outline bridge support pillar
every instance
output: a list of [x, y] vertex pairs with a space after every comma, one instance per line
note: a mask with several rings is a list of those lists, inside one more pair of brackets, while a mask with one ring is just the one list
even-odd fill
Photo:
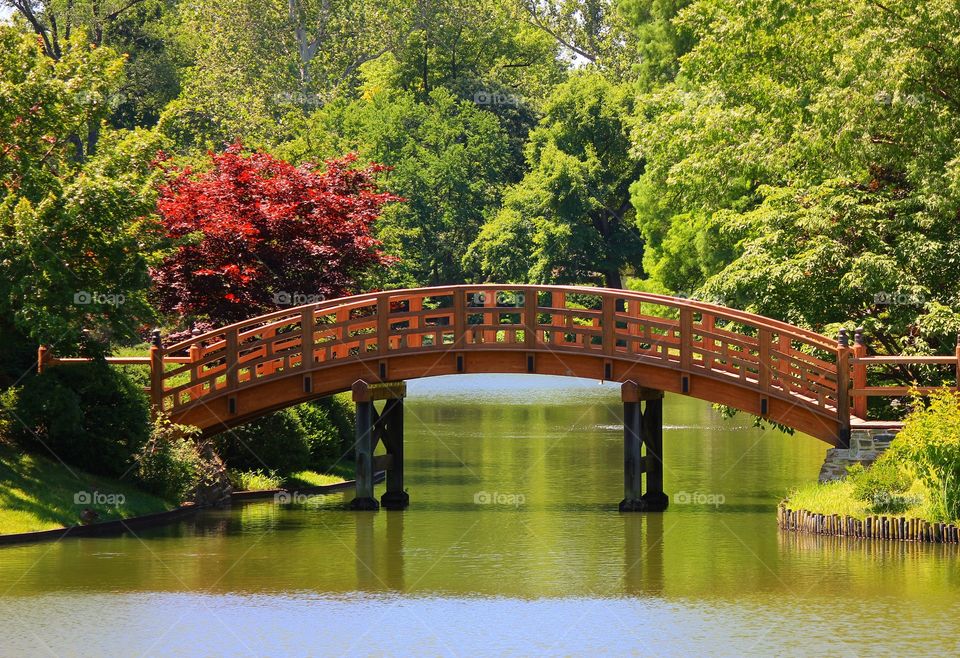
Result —
[[[669, 500], [663, 489], [663, 430], [662, 391], [642, 387], [629, 380], [621, 386], [624, 414], [624, 484], [625, 496], [619, 507], [621, 512], [645, 511], [660, 512], [667, 508]], [[646, 486], [643, 492], [642, 481], [646, 473]]]
[[387, 400], [381, 419], [384, 423], [383, 430], [381, 437], [389, 457], [386, 471], [386, 491], [381, 497], [381, 505], [387, 510], [403, 510], [409, 505], [409, 496], [403, 486], [404, 459], [403, 450], [404, 439], [403, 430], [403, 397]]
[[[409, 503], [409, 497], [403, 488], [403, 399], [406, 393], [405, 382], [391, 382], [371, 385], [360, 379], [352, 387], [354, 401], [356, 405], [356, 494], [349, 507], [356, 510], [378, 510], [382, 504], [386, 509], [404, 509]], [[374, 475], [381, 468], [387, 471], [387, 491], [379, 503], [374, 494]], [[375, 451], [381, 440], [386, 448], [386, 454], [374, 456]], [[375, 404], [379, 400], [386, 401], [382, 411], [378, 413]]]

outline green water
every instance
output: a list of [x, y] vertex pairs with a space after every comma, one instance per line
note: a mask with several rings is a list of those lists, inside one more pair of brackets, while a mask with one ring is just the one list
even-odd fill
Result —
[[954, 548], [780, 535], [773, 520], [776, 503], [790, 487], [816, 478], [826, 446], [811, 438], [755, 430], [746, 417], [725, 421], [699, 400], [667, 396], [664, 409], [665, 488], [671, 496], [671, 508], [662, 515], [618, 514], [622, 492], [622, 433], [618, 388], [591, 382], [553, 378], [461, 376], [411, 382], [406, 412], [407, 483], [413, 504], [406, 512], [353, 513], [343, 508], [349, 494], [320, 497], [285, 507], [262, 502], [206, 513], [179, 525], [119, 538], [73, 540], [0, 549], [0, 655], [520, 655], [803, 654], [826, 655], [958, 653], [960, 572]]

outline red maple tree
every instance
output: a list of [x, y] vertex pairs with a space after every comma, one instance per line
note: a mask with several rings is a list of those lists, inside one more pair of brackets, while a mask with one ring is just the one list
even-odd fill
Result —
[[197, 174], [189, 168], [172, 170], [172, 178], [161, 187], [157, 207], [164, 230], [179, 246], [151, 271], [159, 310], [195, 319], [206, 319], [216, 324], [231, 322], [293, 303], [313, 301], [356, 292], [358, 279], [372, 267], [388, 265], [394, 260], [382, 252], [380, 243], [371, 235], [371, 227], [386, 203], [402, 200], [395, 196], [378, 191], [374, 176], [386, 168], [375, 163], [361, 169], [355, 168], [356, 155], [328, 161], [322, 172], [309, 165], [297, 167], [265, 153], [248, 153], [237, 143], [222, 153], [211, 155], [211, 170]]

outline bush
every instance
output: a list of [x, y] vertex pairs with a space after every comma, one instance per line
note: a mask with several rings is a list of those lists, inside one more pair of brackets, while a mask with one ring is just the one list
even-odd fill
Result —
[[219, 435], [216, 440], [220, 453], [232, 470], [254, 472], [273, 472], [283, 477], [307, 469], [325, 471], [348, 456], [352, 446], [354, 429], [352, 405], [340, 396], [334, 396], [284, 409]]
[[325, 471], [333, 465], [343, 461], [350, 452], [353, 444], [353, 427], [352, 418], [345, 402], [333, 397], [292, 407], [291, 411], [297, 416], [307, 434], [306, 438], [310, 453], [310, 468], [314, 470]]
[[897, 435], [884, 457], [907, 464], [926, 487], [929, 494], [932, 514], [939, 521], [952, 521], [960, 518], [960, 394], [945, 389], [930, 396], [929, 404], [924, 404], [919, 398], [914, 401], [913, 410], [907, 418], [903, 428]]
[[175, 424], [165, 415], [161, 414], [155, 419], [150, 437], [136, 457], [138, 478], [146, 490], [170, 501], [179, 503], [192, 498], [204, 470], [204, 461], [197, 444], [201, 432], [197, 427]]
[[854, 497], [863, 501], [871, 502], [876, 512], [892, 512], [892, 509], [886, 509], [891, 505], [895, 507], [901, 506], [897, 503], [897, 495], [906, 491], [912, 483], [912, 477], [895, 460], [883, 456], [867, 469], [861, 464], [848, 468], [848, 479], [852, 484]]
[[218, 435], [216, 439], [219, 452], [230, 468], [242, 471], [277, 471], [281, 476], [309, 468], [311, 457], [307, 431], [297, 414], [292, 409], [283, 409]]
[[146, 442], [149, 434], [149, 406], [145, 393], [128, 378], [100, 360], [91, 363], [63, 365], [50, 368], [42, 375], [30, 377], [21, 387], [10, 389], [0, 396], [0, 408], [3, 418], [0, 428], [6, 438], [28, 451], [52, 454], [64, 462], [96, 474], [117, 477], [128, 471], [133, 459]]

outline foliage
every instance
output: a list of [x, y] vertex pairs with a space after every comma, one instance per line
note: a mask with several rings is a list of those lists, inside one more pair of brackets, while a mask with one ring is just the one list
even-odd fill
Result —
[[197, 445], [201, 431], [195, 427], [173, 423], [166, 414], [158, 414], [154, 420], [149, 438], [136, 455], [136, 476], [146, 490], [174, 503], [178, 503], [190, 500], [200, 481], [205, 467], [201, 453]]
[[911, 486], [913, 479], [904, 469], [902, 465], [884, 455], [868, 467], [858, 464], [848, 468], [847, 478], [853, 486], [853, 497], [871, 504], [871, 509], [877, 513], [900, 513], [910, 507], [910, 499], [902, 495]]
[[163, 142], [143, 131], [101, 133], [99, 154], [90, 154], [88, 142], [79, 140], [89, 127], [98, 126], [105, 113], [95, 100], [116, 86], [122, 61], [107, 48], [90, 50], [77, 46], [57, 61], [43, 56], [36, 42], [7, 27], [0, 27], [0, 96], [0, 181], [0, 314], [4, 325], [34, 341], [57, 345], [62, 355], [77, 349], [83, 328], [90, 330], [96, 343], [133, 337], [153, 313], [146, 302], [147, 260], [152, 247], [148, 225], [155, 197], [150, 163]]
[[881, 352], [930, 351], [952, 346], [952, 335], [960, 326], [957, 310], [960, 277], [956, 215], [959, 191], [954, 143], [960, 133], [959, 78], [952, 73], [957, 45], [942, 38], [956, 32], [958, 9], [951, 3], [900, 0], [882, 5], [865, 0], [842, 4], [793, 0], [775, 3], [698, 0], [681, 9], [671, 24], [686, 41], [674, 79], [640, 96], [633, 139], [636, 154], [645, 160], [645, 171], [631, 188], [638, 224], [646, 242], [645, 268], [669, 289], [692, 291], [700, 287], [729, 304], [821, 330], [840, 322], [862, 323], [881, 344]]
[[855, 496], [853, 480], [849, 477], [824, 483], [812, 482], [791, 491], [785, 502], [789, 508], [820, 514], [836, 514], [849, 516], [861, 519], [877, 514], [921, 519], [931, 522], [939, 520], [933, 512], [929, 500], [928, 492], [920, 481], [914, 481], [910, 488], [899, 494], [879, 494], [876, 498], [865, 500]]
[[273, 471], [265, 471], [260, 469], [250, 471], [232, 470], [229, 473], [230, 480], [235, 490], [240, 491], [259, 491], [277, 489], [281, 488], [283, 482], [282, 478]]
[[354, 439], [354, 430], [352, 405], [342, 396], [333, 396], [287, 408], [252, 421], [235, 429], [219, 434], [216, 438], [218, 450], [230, 468], [236, 470], [272, 472], [282, 477], [298, 471], [310, 469], [326, 473], [350, 456]]
[[342, 461], [350, 454], [354, 440], [352, 419], [344, 403], [334, 397], [291, 407], [291, 412], [297, 419], [304, 429], [310, 454], [310, 469], [324, 471]]
[[523, 282], [600, 283], [612, 287], [622, 287], [621, 272], [624, 267], [639, 264], [640, 241], [634, 226], [628, 188], [640, 171], [639, 163], [631, 156], [625, 118], [631, 110], [629, 89], [612, 84], [597, 72], [582, 72], [556, 88], [544, 107], [544, 117], [530, 134], [526, 157], [529, 171], [521, 182], [505, 191], [503, 209], [485, 225], [466, 258], [467, 263], [494, 280]]
[[133, 382], [101, 361], [86, 364], [71, 364], [51, 368], [42, 375], [29, 377], [18, 387], [6, 390], [0, 399], [3, 422], [0, 426], [8, 439], [26, 450], [47, 454], [67, 464], [101, 475], [119, 476], [128, 472], [133, 462], [133, 456], [141, 450], [149, 436], [148, 407], [145, 395]]
[[495, 206], [509, 174], [510, 140], [495, 115], [470, 101], [460, 100], [443, 88], [430, 93], [426, 102], [419, 102], [413, 92], [383, 92], [349, 103], [327, 107], [313, 118], [308, 138], [313, 142], [289, 147], [308, 151], [310, 157], [356, 148], [362, 158], [381, 162], [391, 168], [381, 179], [386, 188], [407, 200], [386, 209], [376, 232], [390, 253], [401, 258], [396, 271], [387, 283], [428, 285], [463, 281], [464, 275], [460, 262], [469, 244], [476, 237], [488, 209]]
[[914, 408], [884, 456], [907, 464], [924, 484], [929, 492], [936, 521], [952, 521], [960, 519], [960, 395], [945, 389], [932, 395], [926, 405], [919, 399], [915, 401]]
[[637, 48], [637, 39], [631, 27], [632, 21], [639, 19], [639, 10], [629, 7], [624, 11], [625, 5], [631, 4], [614, 0], [515, 0], [530, 23], [551, 37], [563, 48], [566, 56], [575, 61], [587, 61], [597, 68], [616, 76], [624, 76], [641, 55]]
[[295, 412], [290, 409], [283, 409], [215, 436], [218, 451], [231, 470], [275, 472], [282, 476], [309, 468], [311, 464], [309, 434]]
[[166, 234], [179, 246], [152, 271], [158, 305], [162, 312], [226, 323], [278, 308], [301, 296], [314, 301], [355, 292], [358, 278], [370, 268], [390, 263], [369, 231], [384, 205], [397, 197], [378, 192], [373, 177], [384, 168], [373, 164], [364, 169], [353, 169], [354, 156], [328, 161], [322, 173], [307, 165], [296, 167], [264, 153], [247, 153], [237, 144], [220, 154], [210, 154], [212, 169], [196, 175], [191, 168], [175, 169], [173, 178], [161, 188], [158, 208]]

